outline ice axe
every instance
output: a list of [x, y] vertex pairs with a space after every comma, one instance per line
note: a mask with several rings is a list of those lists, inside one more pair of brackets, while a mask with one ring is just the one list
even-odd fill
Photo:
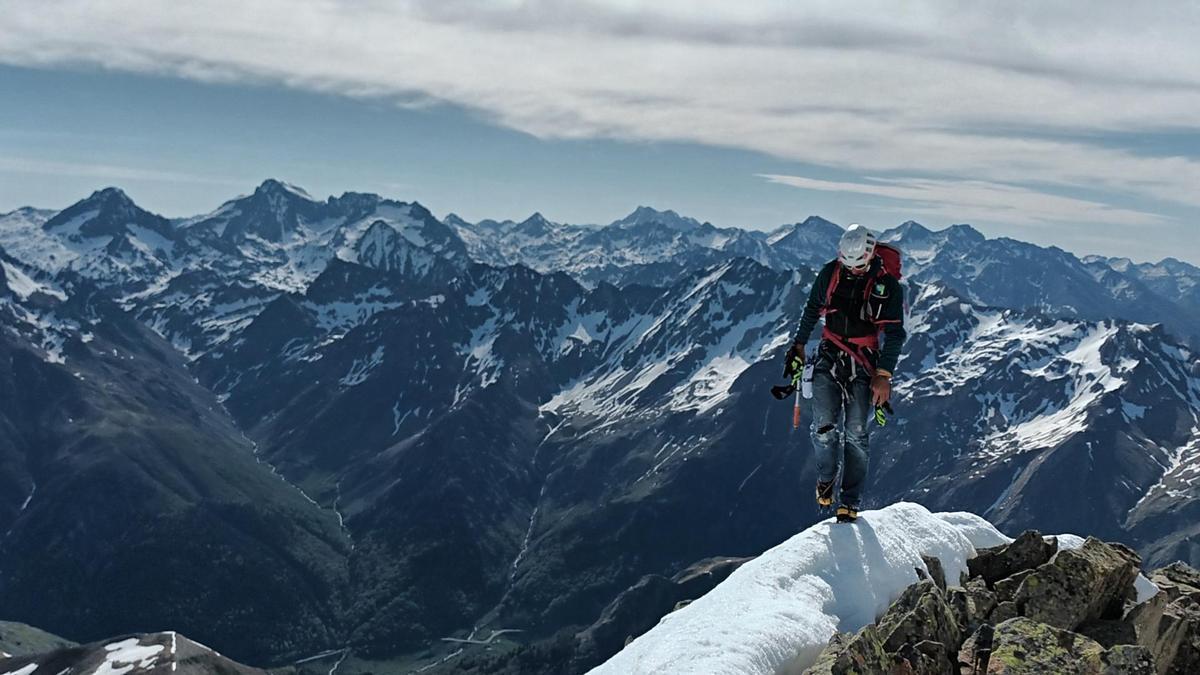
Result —
[[782, 400], [793, 394], [795, 395], [795, 400], [793, 409], [792, 426], [793, 429], [798, 429], [800, 424], [801, 412], [801, 389], [800, 385], [807, 365], [805, 364], [797, 371], [793, 375], [789, 384], [785, 385], [776, 385], [771, 388], [772, 395], [778, 400]]

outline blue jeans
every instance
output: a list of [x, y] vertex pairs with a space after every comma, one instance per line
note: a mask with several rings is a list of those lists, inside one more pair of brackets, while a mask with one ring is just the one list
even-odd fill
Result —
[[868, 468], [868, 422], [872, 414], [870, 376], [857, 362], [851, 366], [852, 359], [835, 347], [829, 349], [823, 344], [814, 363], [812, 390], [813, 447], [815, 451], [818, 479], [823, 482], [834, 481], [842, 464], [841, 503], [855, 508], [859, 506]]

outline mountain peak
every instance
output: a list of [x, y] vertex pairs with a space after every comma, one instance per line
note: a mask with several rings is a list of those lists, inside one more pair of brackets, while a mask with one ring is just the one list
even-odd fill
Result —
[[912, 232], [913, 233], [929, 234], [933, 231], [916, 221], [910, 219], [902, 223], [898, 226], [897, 230], [906, 233]]
[[986, 238], [982, 233], [968, 224], [953, 224], [945, 230], [949, 234], [976, 242], [985, 240]]
[[280, 195], [290, 195], [312, 201], [312, 197], [303, 189], [294, 185], [275, 179], [267, 179], [256, 188], [255, 194]]
[[519, 224], [521, 225], [546, 225], [550, 223], [541, 212], [535, 212]]
[[796, 248], [802, 250], [816, 249], [825, 250], [834, 248], [844, 230], [838, 225], [817, 215], [810, 215], [803, 221], [779, 227], [768, 235], [767, 242], [771, 247]]
[[466, 226], [468, 227], [472, 224], [454, 212], [449, 212], [443, 219], [444, 223], [451, 226]]
[[637, 207], [634, 211], [624, 218], [614, 222], [613, 225], [620, 227], [628, 227], [647, 224], [659, 224], [675, 230], [690, 230], [701, 226], [700, 222], [693, 218], [683, 216], [672, 210], [662, 211], [643, 205]]
[[85, 201], [89, 201], [106, 204], [132, 204], [133, 202], [124, 191], [119, 188], [110, 186], [93, 192]]
[[842, 229], [834, 223], [820, 216], [814, 215], [810, 215], [803, 221], [797, 225], [802, 225], [806, 227], [816, 227], [827, 228], [831, 226], [840, 229]]
[[42, 227], [47, 231], [68, 226], [73, 231], [64, 233], [70, 236], [76, 232], [87, 237], [106, 235], [115, 236], [126, 231], [126, 225], [135, 224], [158, 231], [165, 236], [169, 236], [169, 223], [163, 218], [142, 209], [121, 189], [114, 187], [108, 187], [94, 192], [88, 197], [63, 210], [45, 222]]

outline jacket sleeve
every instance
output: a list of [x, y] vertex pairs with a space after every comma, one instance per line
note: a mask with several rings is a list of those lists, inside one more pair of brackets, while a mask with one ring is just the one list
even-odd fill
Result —
[[907, 335], [904, 325], [904, 296], [903, 287], [898, 281], [892, 280], [893, 289], [890, 295], [890, 300], [882, 313], [880, 321], [883, 327], [884, 338], [877, 364], [877, 368], [893, 373], [898, 362], [901, 351]]
[[795, 343], [806, 344], [812, 331], [820, 317], [820, 313], [825, 303], [825, 296], [831, 277], [833, 266], [827, 263], [817, 275], [809, 294], [802, 316], [800, 324], [794, 340]]

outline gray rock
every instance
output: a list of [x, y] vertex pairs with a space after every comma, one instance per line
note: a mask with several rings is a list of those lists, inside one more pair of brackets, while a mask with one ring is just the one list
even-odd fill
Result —
[[1132, 645], [1116, 645], [1103, 654], [1101, 658], [1102, 668], [1100, 672], [1104, 675], [1156, 675], [1155, 661], [1149, 649], [1142, 646]]
[[[1102, 672], [1105, 650], [1093, 640], [1078, 634], [1062, 630], [1022, 617], [1017, 617], [997, 624], [986, 671], [987, 675], [1045, 673], [1068, 674], [1097, 674]], [[971, 672], [969, 666], [977, 658], [976, 636], [972, 636], [963, 646], [958, 655], [958, 662], [967, 664], [966, 672]]]
[[946, 595], [947, 601], [955, 618], [956, 623], [965, 634], [973, 633], [979, 625], [986, 621], [997, 604], [996, 594], [987, 588], [986, 584], [980, 579], [975, 579], [967, 582], [964, 588], [953, 587], [948, 590]]
[[1036, 568], [1050, 560], [1058, 548], [1056, 538], [1044, 538], [1036, 531], [1030, 530], [1023, 533], [1009, 544], [988, 548], [979, 549], [975, 557], [967, 561], [970, 578], [983, 578], [990, 588], [998, 581], [1019, 572]]
[[1167, 592], [1171, 601], [1184, 596], [1190, 596], [1200, 600], [1200, 572], [1186, 564], [1181, 562], [1176, 562], [1166, 567], [1157, 569], [1150, 573], [1150, 579], [1162, 590]]
[[1150, 610], [1139, 624], [1139, 643], [1149, 648], [1153, 653], [1159, 667], [1158, 672], [1163, 675], [1191, 675], [1200, 672], [1200, 601], [1187, 594], [1167, 603], [1171, 592], [1159, 591], [1165, 605], [1159, 617], [1154, 617]]
[[[905, 659], [910, 670], [915, 675], [943, 675], [949, 673], [957, 673], [950, 650], [943, 643], [932, 641], [924, 641], [908, 647]], [[897, 671], [894, 667], [891, 675], [895, 675]]]
[[867, 673], [888, 673], [893, 662], [892, 657], [885, 652], [878, 631], [874, 625], [868, 625], [856, 634], [836, 633], [811, 667], [803, 671], [803, 675], [857, 675]]
[[928, 572], [929, 576], [944, 593], [947, 589], [947, 585], [944, 568], [939, 558], [932, 556], [921, 555], [922, 559]]
[[1017, 605], [1011, 601], [1006, 601], [997, 604], [988, 619], [989, 622], [995, 625], [1016, 617], [1020, 615]]
[[1022, 581], [1013, 598], [1019, 615], [1065, 630], [1073, 630], [1086, 622], [1122, 616], [1125, 601], [1133, 594], [1133, 585], [1140, 563], [1139, 555], [1121, 544], [1109, 544], [1089, 537], [1081, 548], [1061, 551], [1049, 562], [1039, 567]]
[[994, 589], [996, 596], [998, 602], [1011, 601], [1023, 580], [1035, 571], [1032, 569], [1021, 571], [998, 581], [994, 585]]
[[975, 674], [987, 672], [994, 643], [994, 628], [992, 624], [984, 623], [975, 630], [964, 642], [960, 647], [956, 656], [957, 666], [960, 672]]
[[898, 651], [907, 644], [915, 645], [925, 641], [930, 641], [949, 646], [956, 646], [962, 641], [962, 633], [942, 592], [932, 580], [925, 580], [909, 586], [904, 592], [890, 607], [878, 623], [878, 628], [885, 650], [890, 653]]

